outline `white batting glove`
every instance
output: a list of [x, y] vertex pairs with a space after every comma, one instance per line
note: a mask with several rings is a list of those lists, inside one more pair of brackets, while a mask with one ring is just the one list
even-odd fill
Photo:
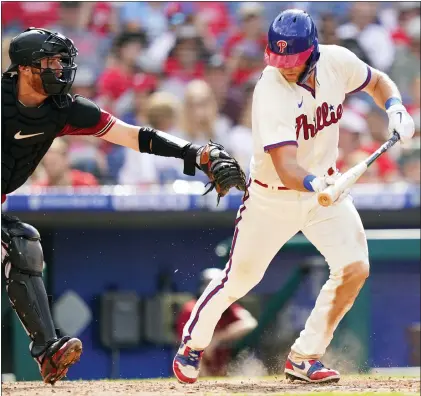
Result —
[[315, 177], [310, 183], [314, 191], [314, 192], [318, 193], [324, 190], [328, 187], [328, 185], [332, 184], [333, 183], [328, 184], [326, 180], [327, 177]]
[[393, 104], [386, 112], [389, 118], [389, 123], [388, 130], [391, 136], [395, 130], [400, 136], [400, 140], [404, 145], [408, 143], [412, 138], [414, 134], [415, 130], [415, 126], [414, 122], [412, 118], [407, 111], [405, 107], [401, 104]]
[[[342, 175], [340, 172], [336, 171], [332, 176], [328, 176], [326, 177], [326, 181], [328, 184], [329, 185], [334, 184], [337, 179]], [[350, 188], [348, 188], [344, 190], [334, 202], [333, 205], [335, 205], [341, 202], [348, 196], [350, 192]]]
[[[342, 175], [338, 172], [337, 171], [334, 175], [322, 177], [317, 177], [310, 182], [315, 192], [318, 193], [324, 190], [329, 186], [335, 183], [335, 181]], [[349, 195], [350, 191], [350, 189], [349, 188], [344, 190], [334, 202], [333, 205], [335, 205], [341, 202]]]

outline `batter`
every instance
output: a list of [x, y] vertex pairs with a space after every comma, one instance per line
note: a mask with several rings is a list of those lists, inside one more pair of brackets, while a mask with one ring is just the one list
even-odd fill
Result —
[[174, 360], [173, 369], [178, 381], [191, 384], [197, 380], [203, 351], [208, 345], [221, 314], [234, 302], [246, 294], [259, 283], [272, 259], [282, 246], [300, 230], [325, 258], [330, 270], [330, 277], [322, 288], [303, 331], [293, 345], [286, 361], [285, 371], [287, 378], [313, 382], [337, 382], [340, 378], [339, 372], [324, 366], [320, 361], [332, 339], [336, 327], [353, 304], [369, 273], [369, 263], [366, 237], [360, 217], [347, 191], [341, 194], [333, 206], [323, 208], [317, 204], [317, 194], [335, 181], [339, 174], [335, 167], [338, 151], [339, 124], [343, 111], [342, 104], [347, 94], [364, 91], [371, 95], [378, 106], [386, 110], [389, 120], [389, 132], [399, 132], [403, 145], [414, 135], [414, 122], [402, 104], [401, 97], [396, 85], [383, 73], [368, 66], [346, 48], [333, 45], [319, 45], [316, 26], [308, 13], [298, 10], [286, 10], [277, 16], [269, 28], [265, 60], [267, 65], [255, 87], [252, 106], [253, 153], [248, 191], [238, 212], [230, 257], [222, 276], [212, 281], [197, 302], [183, 331], [182, 343]]

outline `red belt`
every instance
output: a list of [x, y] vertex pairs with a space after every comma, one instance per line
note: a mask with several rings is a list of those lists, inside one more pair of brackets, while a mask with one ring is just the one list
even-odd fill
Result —
[[[252, 180], [257, 184], [261, 186], [262, 187], [267, 188], [269, 187], [268, 184], [266, 184], [256, 179]], [[329, 176], [333, 175], [335, 172], [336, 171], [332, 168], [329, 168], [327, 172]], [[277, 190], [291, 190], [288, 188], [283, 186], [279, 186], [278, 185]]]

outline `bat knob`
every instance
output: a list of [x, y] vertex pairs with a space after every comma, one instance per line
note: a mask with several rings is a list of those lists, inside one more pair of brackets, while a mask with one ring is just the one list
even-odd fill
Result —
[[327, 207], [333, 204], [333, 201], [332, 197], [328, 194], [324, 193], [320, 193], [318, 196], [318, 203], [322, 206]]

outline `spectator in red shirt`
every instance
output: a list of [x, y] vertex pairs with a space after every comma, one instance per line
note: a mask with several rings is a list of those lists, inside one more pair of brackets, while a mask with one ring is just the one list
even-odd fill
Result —
[[[376, 151], [381, 144], [388, 138], [387, 119], [384, 114], [359, 99], [353, 98], [347, 102], [340, 124], [339, 147], [339, 155], [336, 165], [341, 172], [345, 172], [348, 168], [350, 161], [354, 163], [355, 157], [361, 158], [362, 153], [366, 157]], [[392, 150], [378, 158], [374, 167], [370, 173], [377, 173], [378, 182], [386, 183], [396, 181], [399, 176], [399, 170], [396, 161], [396, 150]], [[356, 153], [353, 160], [348, 159], [349, 156]]]
[[133, 87], [133, 81], [135, 73], [137, 69], [137, 60], [145, 44], [145, 36], [143, 32], [132, 33], [124, 32], [116, 37], [113, 50], [107, 66], [98, 81], [98, 97], [97, 102], [102, 108], [114, 111], [116, 101], [125, 93]]
[[2, 2], [1, 7], [2, 10], [1, 15], [2, 29], [7, 31], [8, 29], [23, 30], [32, 26], [47, 26], [56, 23], [59, 17], [60, 2], [53, 2], [47, 1], [43, 2], [37, 1], [21, 1], [17, 2]]
[[391, 36], [393, 40], [396, 45], [400, 45], [409, 46], [411, 42], [411, 38], [409, 37], [405, 27], [412, 18], [415, 18], [420, 15], [420, 2], [397, 2], [396, 5], [398, 9], [397, 28], [392, 32]]
[[103, 36], [107, 36], [111, 33], [116, 33], [119, 26], [118, 17], [116, 7], [112, 2], [93, 2], [87, 1], [82, 3], [81, 10], [82, 10], [80, 24], [85, 29]]
[[164, 65], [164, 74], [166, 78], [161, 88], [174, 94], [181, 98], [184, 94], [184, 88], [190, 80], [203, 78], [205, 69], [204, 58], [206, 57], [206, 53], [203, 41], [195, 27], [192, 25], [180, 26], [176, 33], [176, 41]]
[[150, 96], [155, 92], [158, 86], [158, 80], [153, 74], [137, 73], [133, 79], [133, 83], [132, 90], [126, 94], [119, 100], [118, 107], [123, 107], [125, 111], [122, 111], [123, 115], [122, 120], [129, 124], [142, 125], [147, 123], [147, 109]]
[[[257, 325], [256, 319], [244, 308], [237, 303], [234, 303], [223, 313], [216, 327], [211, 343], [205, 350], [201, 364], [201, 376], [226, 376], [228, 367], [231, 360], [232, 344], [239, 340], [253, 330]], [[176, 325], [176, 331], [178, 339], [182, 338], [183, 328], [190, 317], [197, 299], [193, 299], [185, 303], [177, 318]], [[217, 268], [208, 268], [201, 273], [201, 285], [197, 295], [201, 295], [210, 282], [214, 279], [224, 276], [223, 271]]]
[[89, 186], [97, 186], [99, 181], [91, 174], [77, 170], [71, 169], [68, 154], [68, 145], [64, 139], [56, 139], [53, 143], [43, 159], [42, 163], [46, 178], [34, 184], [34, 186], [44, 187], [49, 186], [70, 186], [74, 187]]
[[210, 45], [214, 46], [221, 41], [232, 23], [229, 12], [228, 7], [226, 2], [193, 2], [195, 17], [195, 26], [200, 30], [203, 37], [211, 39]]

